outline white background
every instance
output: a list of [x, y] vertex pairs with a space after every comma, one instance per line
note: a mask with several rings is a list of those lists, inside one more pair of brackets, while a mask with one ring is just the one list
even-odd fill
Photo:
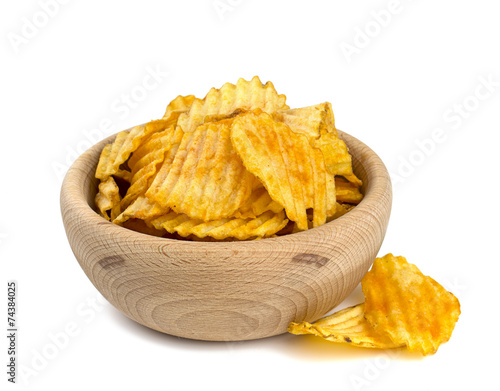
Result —
[[[495, 361], [500, 343], [494, 332], [498, 327], [499, 218], [500, 74], [500, 8], [497, 1], [426, 0], [376, 1], [252, 1], [248, 0], [196, 1], [70, 1], [28, 0], [1, 3], [0, 16], [2, 32], [0, 70], [2, 119], [0, 248], [2, 285], [12, 278], [18, 281], [18, 350], [20, 366], [17, 387], [40, 390], [137, 389], [155, 390], [186, 389], [265, 389], [379, 390], [499, 389]], [[331, 101], [339, 128], [364, 141], [382, 157], [393, 177], [394, 197], [391, 221], [380, 255], [390, 252], [403, 255], [458, 296], [463, 311], [450, 342], [443, 344], [436, 355], [423, 358], [405, 353], [394, 354], [335, 345], [310, 337], [283, 336], [242, 343], [213, 343], [185, 340], [154, 332], [132, 322], [108, 304], [102, 304], [99, 295], [80, 268], [66, 240], [59, 209], [59, 191], [66, 167], [91, 143], [130, 126], [161, 117], [168, 102], [179, 94], [203, 97], [210, 87], [257, 75], [273, 82], [278, 92], [286, 94], [291, 108]], [[341, 307], [363, 301], [359, 287]], [[2, 382], [5, 386], [6, 346], [1, 352]]]

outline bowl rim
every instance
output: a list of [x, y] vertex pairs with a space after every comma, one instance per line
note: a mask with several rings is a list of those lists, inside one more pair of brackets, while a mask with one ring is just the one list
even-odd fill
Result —
[[[380, 197], [386, 195], [392, 200], [392, 187], [390, 177], [386, 167], [380, 158], [374, 151], [361, 141], [345, 132], [338, 130], [339, 137], [345, 141], [350, 151], [354, 149], [362, 151], [361, 157], [351, 152], [353, 159], [353, 169], [356, 161], [358, 165], [363, 165], [370, 180], [363, 183], [364, 193], [363, 200], [350, 211], [342, 216], [332, 221], [308, 230], [281, 236], [256, 240], [208, 242], [200, 241], [181, 240], [154, 236], [131, 230], [108, 221], [89, 205], [85, 191], [85, 184], [88, 180], [89, 170], [92, 169], [95, 173], [95, 167], [101, 152], [105, 145], [113, 142], [118, 132], [98, 142], [89, 148], [77, 158], [67, 171], [61, 187], [60, 200], [61, 212], [63, 216], [75, 213], [79, 216], [79, 222], [99, 228], [106, 227], [108, 234], [136, 242], [138, 241], [145, 245], [175, 245], [180, 247], [189, 246], [189, 251], [194, 252], [212, 250], [222, 247], [228, 249], [239, 246], [243, 243], [250, 248], [254, 246], [259, 247], [264, 241], [268, 246], [278, 242], [282, 245], [287, 242], [295, 245], [298, 240], [307, 238], [318, 234], [323, 235], [349, 227], [368, 213], [373, 214], [372, 210], [380, 204]], [[370, 160], [370, 166], [365, 166], [364, 160]], [[129, 131], [132, 127], [124, 131]]]

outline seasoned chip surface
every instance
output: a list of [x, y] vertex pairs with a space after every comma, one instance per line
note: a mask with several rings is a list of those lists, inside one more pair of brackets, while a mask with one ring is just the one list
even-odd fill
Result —
[[154, 179], [160, 167], [172, 146], [179, 143], [183, 135], [179, 128], [174, 128], [173, 126], [163, 131], [159, 132], [152, 135], [137, 149], [129, 160], [129, 166], [131, 169], [131, 178], [130, 186], [126, 195], [120, 204], [123, 211], [139, 196], [145, 193]]
[[137, 219], [148, 220], [153, 219], [168, 213], [170, 209], [166, 208], [162, 208], [159, 204], [155, 203], [143, 195], [139, 195], [123, 212], [121, 212], [115, 219], [111, 221], [116, 224], [122, 224], [126, 221], [130, 219]]
[[332, 133], [323, 132], [319, 138], [313, 141], [313, 146], [321, 150], [324, 156], [326, 166], [330, 175], [352, 175], [352, 160], [345, 142]]
[[146, 195], [150, 199], [165, 208], [170, 208], [177, 213], [186, 215], [193, 219], [199, 219], [205, 221], [215, 220], [230, 217], [240, 208], [244, 205], [251, 194], [255, 178], [245, 167], [232, 145], [230, 137], [231, 126], [233, 119], [207, 123], [200, 126], [193, 132], [185, 133], [166, 177], [157, 176]]
[[335, 128], [333, 111], [330, 102], [326, 102], [321, 104], [317, 105], [300, 108], [277, 111], [278, 112], [273, 113], [273, 118], [278, 121], [284, 123], [290, 127], [292, 131], [306, 135], [311, 139], [318, 139], [323, 132], [332, 133], [337, 137], [338, 134]]
[[[194, 100], [196, 99], [194, 95], [182, 96], [178, 95], [174, 100], [172, 100], [169, 104], [166, 109], [163, 119], [173, 119], [174, 116], [177, 120], [177, 116], [189, 110]], [[177, 115], [174, 114], [177, 113]]]
[[430, 277], [424, 276], [416, 266], [407, 262], [404, 257], [388, 255], [376, 259], [371, 270], [366, 274], [362, 281], [362, 287], [365, 298], [365, 317], [377, 333], [384, 333], [396, 344], [405, 344], [410, 351], [418, 351], [425, 355], [435, 353], [441, 343], [448, 341], [460, 314], [460, 305], [458, 299]]
[[168, 121], [161, 119], [163, 120], [155, 120], [150, 122], [145, 125], [136, 126], [129, 131], [123, 131], [119, 133], [112, 144], [108, 144], [102, 151], [98, 164], [95, 175], [97, 179], [105, 180], [110, 176], [115, 174], [119, 169], [121, 164], [123, 164], [148, 136], [166, 128]]
[[236, 110], [249, 110], [260, 109], [266, 112], [271, 113], [280, 110], [288, 109], [286, 103], [286, 97], [277, 93], [271, 81], [263, 84], [256, 75], [250, 82], [240, 78], [236, 84], [226, 83], [219, 89], [212, 88], [204, 99], [194, 99], [188, 112], [180, 115], [178, 123], [185, 132], [193, 132], [199, 125], [203, 124], [206, 116], [221, 115], [229, 115]]
[[231, 131], [231, 139], [234, 147], [243, 161], [244, 166], [262, 181], [272, 199], [284, 207], [288, 217], [295, 222], [300, 230], [308, 229], [306, 209], [314, 208], [314, 218], [315, 226], [319, 225], [326, 220], [327, 200], [327, 185], [326, 170], [321, 152], [311, 147], [306, 136], [295, 133], [286, 125], [276, 121], [267, 113], [257, 111], [244, 114], [235, 118]]

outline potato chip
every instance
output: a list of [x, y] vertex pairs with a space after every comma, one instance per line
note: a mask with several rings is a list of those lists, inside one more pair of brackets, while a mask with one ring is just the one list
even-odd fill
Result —
[[333, 111], [330, 103], [326, 102], [321, 104], [301, 108], [284, 110], [278, 111], [272, 114], [274, 119], [289, 126], [292, 131], [303, 134], [313, 139], [319, 138], [323, 132], [332, 133], [337, 137], [338, 134], [335, 128]]
[[123, 163], [130, 157], [131, 153], [137, 149], [144, 139], [153, 133], [165, 129], [167, 122], [166, 120], [155, 120], [143, 125], [137, 126], [128, 131], [121, 131], [116, 137], [114, 142], [105, 146], [101, 154], [96, 171], [95, 177], [102, 180], [106, 180], [110, 176], [115, 174]]
[[353, 175], [352, 166], [352, 160], [345, 143], [338, 137], [332, 133], [323, 132], [319, 138], [313, 141], [313, 146], [321, 150], [325, 159], [325, 163], [329, 173], [332, 175]]
[[171, 140], [173, 134], [177, 129], [177, 134], [182, 137], [183, 132], [179, 130], [176, 127], [172, 126], [164, 130], [153, 134], [141, 143], [141, 145], [133, 153], [128, 160], [127, 164], [133, 176], [144, 167], [148, 165], [153, 160], [150, 154], [153, 154], [160, 150], [164, 152], [166, 149], [170, 148]]
[[326, 220], [327, 201], [332, 199], [327, 197], [327, 174], [321, 152], [311, 147], [306, 136], [292, 132], [288, 126], [280, 122], [274, 121], [270, 115], [260, 111], [243, 114], [235, 118], [231, 131], [231, 139], [234, 146], [247, 169], [261, 180], [273, 200], [284, 206], [287, 216], [296, 223], [300, 230], [308, 229], [306, 210], [310, 208], [314, 208], [314, 226], [318, 226]]
[[[120, 204], [121, 198], [119, 192], [119, 188], [115, 181], [113, 177], [108, 177], [105, 181], [101, 181], [98, 188], [99, 190], [95, 197], [95, 203], [101, 214], [104, 217], [108, 220], [113, 220], [120, 212]], [[108, 215], [108, 211], [110, 211], [110, 216]]]
[[251, 194], [255, 178], [245, 167], [232, 145], [230, 135], [232, 120], [217, 121], [202, 125], [193, 132], [185, 133], [169, 172], [164, 179], [159, 174], [145, 195], [165, 208], [170, 208], [177, 213], [187, 215], [192, 219], [198, 219], [206, 221], [216, 220], [232, 216], [237, 210], [243, 206]]
[[348, 175], [344, 175], [344, 178], [355, 186], [357, 187], [361, 187], [363, 183], [362, 182], [353, 172], [352, 174]]
[[273, 118], [288, 125], [293, 132], [303, 134], [308, 137], [310, 144], [314, 147], [320, 149], [324, 156], [325, 163], [329, 173], [327, 190], [328, 202], [327, 218], [331, 219], [335, 214], [335, 209], [336, 201], [333, 190], [335, 185], [332, 182], [334, 175], [339, 175], [344, 174], [361, 186], [361, 182], [352, 172], [352, 162], [346, 144], [338, 137], [338, 133], [335, 128], [333, 112], [330, 103], [327, 102], [319, 105], [281, 111], [274, 113]]
[[347, 343], [356, 346], [370, 348], [394, 348], [404, 346], [404, 344], [395, 344], [386, 335], [377, 333], [364, 318], [364, 303], [345, 309], [323, 318], [312, 324], [305, 322], [297, 323], [291, 322], [288, 328], [288, 332], [297, 335], [311, 334], [325, 339], [332, 342], [341, 343]]
[[157, 202], [151, 197], [164, 182], [170, 173], [170, 170], [175, 159], [181, 143], [184, 138], [184, 133], [180, 127], [176, 127], [171, 140], [169, 140], [169, 148], [165, 152], [164, 158], [159, 169], [157, 171], [152, 182], [148, 188], [145, 194], [150, 199], [153, 204]]
[[327, 219], [332, 216], [335, 215], [337, 207], [336, 190], [335, 181], [334, 176], [330, 174], [327, 171], [326, 180], [326, 186], [327, 206], [326, 215]]
[[163, 119], [172, 119], [172, 113], [176, 112], [179, 114], [188, 110], [191, 106], [194, 100], [196, 99], [194, 95], [182, 96], [178, 95], [174, 100], [172, 100], [169, 104], [166, 109]]
[[346, 145], [339, 137], [336, 128], [335, 130], [333, 111], [329, 102], [318, 105], [275, 112], [273, 118], [288, 125], [293, 132], [303, 134], [307, 136], [312, 146], [318, 148], [323, 152], [327, 168], [331, 175], [352, 175], [352, 161]]
[[336, 197], [339, 202], [343, 202], [353, 204], [358, 204], [363, 199], [363, 195], [360, 191], [358, 187], [354, 184], [348, 181], [342, 177], [337, 176], [335, 179]]
[[290, 108], [285, 104], [286, 98], [284, 95], [278, 95], [272, 83], [268, 82], [264, 85], [256, 75], [250, 82], [240, 78], [236, 85], [229, 83], [224, 84], [220, 89], [212, 88], [203, 100], [199, 99], [194, 99], [188, 112], [180, 115], [178, 123], [185, 132], [193, 132], [197, 127], [205, 122], [205, 117], [213, 115], [229, 115], [238, 109], [245, 110], [253, 110], [258, 108], [266, 112], [271, 113], [280, 110], [284, 110]]
[[166, 208], [163, 208], [159, 205], [153, 202], [149, 199], [143, 195], [139, 195], [121, 214], [119, 214], [116, 218], [112, 220], [113, 223], [118, 224], [122, 224], [126, 221], [130, 219], [139, 219], [146, 220], [153, 219], [168, 213], [170, 209]]
[[132, 174], [129, 170], [121, 169], [119, 168], [117, 172], [114, 174], [112, 175], [116, 178], [119, 178], [125, 181], [126, 182], [130, 183], [132, 179]]
[[129, 164], [132, 170], [131, 174], [132, 179], [126, 195], [121, 202], [121, 206], [122, 210], [126, 209], [138, 196], [144, 194], [153, 181], [160, 167], [168, 153], [174, 144], [179, 144], [183, 136], [183, 132], [179, 127], [175, 128], [173, 126], [164, 131], [153, 134], [148, 140], [141, 145], [130, 159]]
[[361, 283], [365, 299], [365, 317], [370, 324], [377, 333], [385, 333], [396, 345], [405, 344], [410, 351], [418, 351], [425, 355], [435, 353], [442, 342], [448, 341], [460, 314], [460, 305], [458, 299], [430, 277], [424, 276], [416, 266], [407, 262], [404, 257], [388, 255], [376, 259], [370, 271], [366, 274]]
[[210, 237], [220, 240], [230, 238], [234, 238], [240, 240], [246, 240], [250, 238], [262, 238], [271, 236], [286, 226], [288, 222], [283, 211], [276, 213], [268, 211], [256, 218], [244, 219], [234, 218], [220, 219], [207, 222], [197, 219], [192, 219], [185, 214], [180, 214], [172, 212], [150, 221], [149, 224], [158, 229], [163, 229], [170, 233], [177, 233], [185, 238], [194, 233], [198, 238]]
[[258, 216], [267, 211], [271, 211], [275, 213], [279, 213], [283, 210], [283, 206], [277, 202], [272, 199], [266, 189], [262, 186], [257, 188], [253, 190], [250, 196], [244, 205], [237, 211], [235, 213], [234, 217], [245, 219], [250, 218], [254, 218]]

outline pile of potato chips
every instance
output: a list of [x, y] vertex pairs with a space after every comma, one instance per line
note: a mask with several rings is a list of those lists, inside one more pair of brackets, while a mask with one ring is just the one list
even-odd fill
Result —
[[289, 324], [288, 331], [293, 334], [312, 334], [333, 342], [346, 343], [356, 346], [374, 348], [392, 348], [405, 347], [410, 351], [419, 352], [425, 355], [435, 353], [440, 344], [449, 340], [460, 313], [460, 303], [456, 297], [431, 278], [423, 275], [415, 265], [408, 263], [404, 257], [394, 257], [391, 253], [376, 259], [370, 271], [366, 274], [361, 283], [365, 299], [364, 303], [343, 310], [321, 319], [312, 324], [305, 322]]
[[102, 215], [114, 223], [149, 234], [180, 239], [203, 240], [241, 240], [258, 239], [297, 232], [320, 226], [346, 213], [362, 200], [361, 181], [353, 174], [351, 158], [346, 145], [338, 136], [330, 102], [291, 110], [285, 103], [286, 97], [277, 93], [272, 83], [262, 84], [257, 76], [250, 81], [239, 79], [236, 85], [227, 83], [219, 89], [212, 88], [203, 100], [192, 96], [179, 96], [169, 104], [163, 118], [119, 133], [114, 142], [105, 146], [101, 154], [95, 175], [100, 182], [95, 202]]

